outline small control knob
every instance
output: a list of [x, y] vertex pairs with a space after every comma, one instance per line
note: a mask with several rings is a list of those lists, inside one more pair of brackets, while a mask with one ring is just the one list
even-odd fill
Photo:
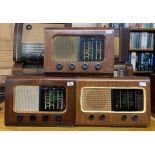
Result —
[[26, 29], [29, 30], [31, 30], [32, 29], [32, 25], [28, 24], [27, 26], [26, 24]]
[[62, 120], [62, 116], [61, 115], [57, 115], [55, 118], [57, 122], [61, 122]]
[[101, 68], [101, 63], [100, 65], [99, 63], [95, 65], [95, 69], [98, 70], [102, 69]]
[[132, 121], [137, 121], [138, 117], [138, 115], [134, 115], [131, 117]]
[[95, 119], [95, 116], [93, 115], [89, 115], [88, 119], [89, 117], [89, 121], [90, 119], [91, 121]]
[[61, 70], [63, 68], [62, 63], [61, 65], [60, 63], [56, 65], [56, 69], [59, 70]]
[[82, 69], [85, 70], [89, 69], [88, 68], [88, 63], [87, 65], [86, 63], [82, 65]]
[[74, 70], [76, 67], [76, 65], [72, 63], [70, 65], [69, 63], [69, 68], [70, 70]]
[[49, 116], [48, 115], [44, 115], [42, 119], [43, 119], [44, 122], [47, 122], [49, 120]]
[[20, 122], [21, 121], [22, 121], [24, 117], [22, 115], [18, 115], [16, 118], [16, 120]]
[[101, 115], [99, 118], [99, 120], [104, 121], [105, 119], [105, 115]]
[[126, 121], [127, 119], [127, 115], [121, 115], [121, 119], [122, 121]]
[[36, 121], [37, 117], [35, 115], [31, 115], [30, 117], [30, 121]]

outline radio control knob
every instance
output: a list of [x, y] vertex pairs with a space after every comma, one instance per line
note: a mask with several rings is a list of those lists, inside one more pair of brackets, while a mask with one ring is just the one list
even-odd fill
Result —
[[126, 121], [127, 119], [127, 115], [121, 115], [121, 119], [122, 121]]
[[55, 118], [57, 122], [61, 122], [62, 120], [62, 116], [61, 115], [57, 115]]
[[18, 115], [16, 119], [18, 120], [16, 121], [22, 121], [24, 117], [22, 115]]
[[56, 66], [57, 70], [61, 70], [63, 68], [62, 64], [57, 64]]
[[138, 117], [138, 115], [134, 115], [131, 117], [132, 121], [137, 121]]
[[91, 121], [95, 119], [95, 116], [93, 115], [89, 115], [88, 119], [89, 117], [89, 121], [90, 119]]
[[48, 115], [44, 115], [43, 117], [43, 121], [46, 122], [49, 120], [49, 116]]
[[35, 115], [31, 115], [30, 117], [30, 121], [36, 121], [37, 117]]
[[82, 69], [85, 70], [89, 69], [88, 68], [88, 63], [87, 65], [86, 63], [82, 65]]
[[26, 24], [26, 29], [29, 30], [31, 30], [32, 29], [32, 25], [28, 24], [27, 26]]
[[100, 65], [99, 63], [95, 65], [95, 69], [98, 70], [102, 69], [101, 68], [101, 63]]
[[72, 63], [70, 64], [69, 65], [70, 70], [74, 70], [76, 67], [76, 65]]
[[106, 115], [102, 115], [98, 118], [102, 121], [104, 121], [106, 117], [104, 116]]

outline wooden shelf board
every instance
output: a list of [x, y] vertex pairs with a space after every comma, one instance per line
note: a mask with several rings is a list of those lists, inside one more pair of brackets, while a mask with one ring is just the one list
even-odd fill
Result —
[[131, 51], [142, 52], [154, 52], [154, 49], [129, 49], [130, 53]]
[[150, 32], [155, 32], [155, 28], [130, 28], [130, 31], [134, 31], [132, 32], [137, 31], [141, 31], [144, 32], [142, 31], [146, 32], [148, 31], [148, 32], [152, 31]]

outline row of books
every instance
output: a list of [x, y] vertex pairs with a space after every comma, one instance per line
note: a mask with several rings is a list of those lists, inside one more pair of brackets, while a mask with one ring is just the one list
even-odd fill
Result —
[[133, 52], [129, 53], [129, 64], [130, 62], [133, 66], [133, 70], [136, 71], [153, 71], [153, 63], [154, 65], [153, 58], [153, 53], [149, 53], [145, 52], [147, 53], [136, 52]]
[[130, 35], [130, 49], [153, 49], [154, 47], [154, 35], [153, 33], [145, 32], [131, 32]]
[[118, 29], [119, 28], [155, 28], [155, 23], [98, 23], [97, 26], [102, 27], [110, 27]]
[[129, 23], [129, 27], [132, 28], [155, 28], [155, 23]]

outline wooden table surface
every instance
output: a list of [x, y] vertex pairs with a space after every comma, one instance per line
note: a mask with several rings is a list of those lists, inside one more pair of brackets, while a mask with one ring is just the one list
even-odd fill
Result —
[[137, 127], [139, 128], [131, 127], [133, 128], [129, 127], [79, 127], [75, 126], [67, 127], [21, 127], [15, 126], [9, 127], [4, 125], [4, 103], [1, 103], [0, 106], [1, 111], [0, 112], [0, 131], [155, 131], [155, 117], [152, 117], [151, 115], [151, 122], [150, 126], [146, 127], [147, 128], [141, 127]]

